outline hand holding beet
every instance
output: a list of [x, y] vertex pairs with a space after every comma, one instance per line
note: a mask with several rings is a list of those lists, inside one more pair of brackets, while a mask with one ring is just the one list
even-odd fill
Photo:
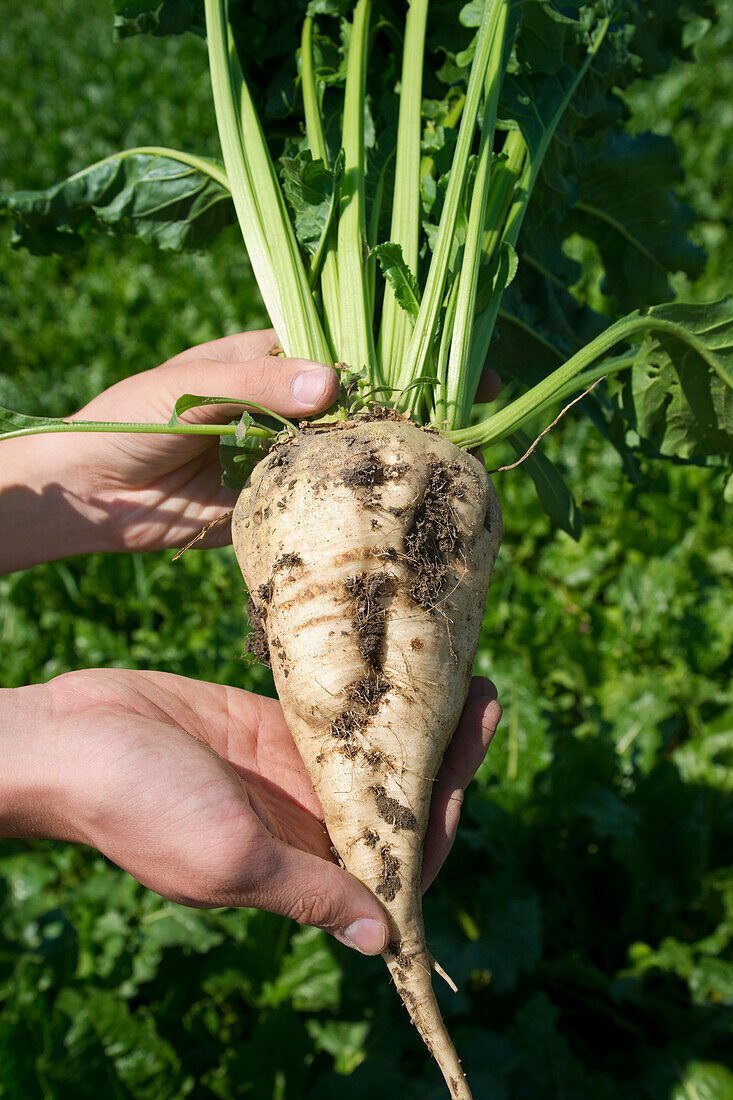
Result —
[[[232, 508], [237, 494], [222, 487], [217, 436], [75, 434], [5, 440], [3, 444], [3, 464], [0, 473], [0, 515], [14, 521], [17, 538], [0, 548], [0, 573], [78, 553], [100, 550], [148, 550], [182, 546], [204, 526]], [[278, 344], [272, 329], [232, 335], [189, 349], [159, 367], [132, 376], [109, 388], [76, 414], [75, 418], [129, 422], [168, 420], [177, 398], [190, 391], [251, 400], [287, 417], [311, 416], [331, 406], [339, 389], [335, 371], [307, 360], [272, 356]], [[237, 406], [207, 406], [188, 411], [182, 419], [199, 423], [223, 422], [232, 417]], [[228, 526], [212, 530], [207, 546], [222, 545], [229, 541]]]
[[[98, 848], [143, 883], [172, 900], [197, 907], [255, 906], [321, 927], [370, 955], [386, 947], [386, 919], [378, 901], [362, 884], [335, 865], [319, 802], [276, 702], [241, 690], [159, 673], [112, 670], [89, 670], [62, 676], [46, 685], [0, 692], [0, 766], [4, 779], [0, 802], [0, 836], [44, 836], [86, 843]], [[458, 822], [461, 793], [482, 760], [501, 714], [492, 683], [476, 678], [463, 717], [436, 784], [425, 865], [425, 882], [431, 881], [451, 847]]]

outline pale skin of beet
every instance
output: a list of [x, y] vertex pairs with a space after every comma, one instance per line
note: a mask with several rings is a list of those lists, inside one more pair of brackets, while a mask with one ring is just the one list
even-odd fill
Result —
[[452, 1100], [470, 1100], [471, 1093], [434, 996], [422, 915], [420, 883], [423, 849], [434, 782], [464, 705], [480, 633], [487, 589], [501, 540], [501, 514], [493, 485], [480, 462], [441, 438], [402, 420], [385, 419], [302, 433], [296, 440], [276, 448], [257, 468], [239, 498], [232, 521], [233, 544], [249, 591], [260, 656], [268, 652], [284, 715], [323, 808], [324, 820], [340, 862], [375, 894], [388, 914], [392, 939], [383, 956], [411, 1018], [444, 1074]]

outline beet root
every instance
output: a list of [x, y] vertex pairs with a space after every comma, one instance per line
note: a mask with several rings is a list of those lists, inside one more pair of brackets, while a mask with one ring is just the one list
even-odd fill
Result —
[[402, 420], [385, 419], [303, 431], [296, 439], [276, 447], [257, 467], [237, 503], [232, 522], [234, 546], [249, 592], [256, 653], [269, 657], [284, 714], [322, 805], [326, 826], [342, 864], [377, 896], [387, 912], [392, 935], [384, 957], [407, 1010], [442, 1071], [454, 1100], [470, 1100], [471, 1094], [435, 998], [423, 923], [420, 884], [423, 848], [433, 784], [464, 705], [481, 628], [488, 585], [501, 538], [501, 515], [493, 485], [480, 462], [441, 438]]

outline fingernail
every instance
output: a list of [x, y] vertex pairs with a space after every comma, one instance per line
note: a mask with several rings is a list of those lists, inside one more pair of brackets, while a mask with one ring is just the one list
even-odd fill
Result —
[[330, 384], [332, 372], [330, 368], [324, 366], [301, 372], [294, 379], [292, 385], [292, 393], [294, 398], [306, 407], [312, 408], [320, 405]]
[[366, 918], [360, 918], [347, 927], [343, 935], [346, 943], [366, 955], [375, 955], [384, 951], [386, 947], [388, 938], [387, 930], [383, 924], [374, 920]]

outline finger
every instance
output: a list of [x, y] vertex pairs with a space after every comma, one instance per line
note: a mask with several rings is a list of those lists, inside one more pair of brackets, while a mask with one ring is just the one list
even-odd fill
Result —
[[476, 393], [475, 401], [479, 403], [490, 402], [495, 401], [501, 390], [502, 382], [500, 377], [497, 372], [487, 366], [482, 373]]
[[[161, 378], [170, 396], [171, 408], [180, 394], [191, 393], [224, 397], [241, 400], [243, 405], [251, 402], [284, 416], [294, 417], [307, 416], [326, 409], [335, 401], [338, 393], [338, 376], [332, 368], [307, 360], [268, 356], [262, 356], [242, 362], [225, 363], [212, 359], [195, 360], [165, 366]], [[204, 406], [190, 410], [181, 418], [194, 423], [216, 423], [235, 415], [231, 404]]]
[[497, 700], [496, 686], [486, 678], [476, 677], [472, 682], [461, 719], [443, 760], [432, 795], [430, 818], [426, 837], [422, 877], [422, 890], [426, 890], [437, 874], [451, 848], [456, 836], [465, 789], [482, 762], [496, 731], [502, 712]]
[[269, 836], [260, 858], [260, 885], [256, 905], [304, 924], [322, 928], [344, 944], [368, 955], [375, 955], [384, 951], [389, 941], [389, 928], [384, 910], [368, 889], [355, 878], [334, 864], [285, 844]]
[[280, 345], [274, 328], [232, 334], [206, 342], [183, 351], [172, 358], [166, 365], [183, 363], [200, 359], [211, 359], [223, 362], [242, 362], [262, 356], [273, 355]]
[[455, 733], [446, 751], [438, 776], [438, 781], [444, 780], [464, 789], [476, 773], [486, 754], [501, 716], [501, 708], [497, 701], [497, 687], [486, 677], [474, 677], [471, 682], [463, 712]]

